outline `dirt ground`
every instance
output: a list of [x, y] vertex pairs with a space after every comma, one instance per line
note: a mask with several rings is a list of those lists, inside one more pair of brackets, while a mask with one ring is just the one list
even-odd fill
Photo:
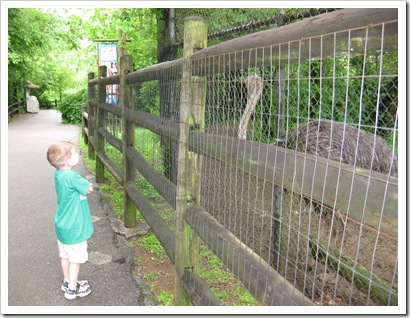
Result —
[[135, 251], [136, 255], [134, 262], [133, 271], [134, 273], [145, 280], [149, 284], [152, 291], [161, 305], [168, 305], [163, 300], [161, 296], [161, 292], [168, 292], [173, 295], [174, 294], [175, 278], [175, 273], [174, 266], [166, 254], [159, 256], [152, 252], [141, 246], [140, 241], [141, 237], [136, 237], [129, 240]]

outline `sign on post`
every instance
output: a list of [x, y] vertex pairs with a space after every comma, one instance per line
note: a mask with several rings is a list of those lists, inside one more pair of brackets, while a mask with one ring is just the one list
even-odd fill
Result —
[[[98, 43], [98, 67], [105, 65], [107, 68], [107, 76], [117, 75], [118, 69], [117, 70], [118, 56], [118, 44], [114, 43]], [[119, 88], [117, 84], [107, 85], [106, 96], [106, 103], [110, 104], [119, 105]]]

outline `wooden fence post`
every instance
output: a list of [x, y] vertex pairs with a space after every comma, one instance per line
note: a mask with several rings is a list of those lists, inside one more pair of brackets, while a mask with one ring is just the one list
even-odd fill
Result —
[[[191, 128], [204, 133], [205, 115], [206, 82], [206, 78], [196, 77], [194, 79], [193, 94], [192, 121], [194, 126]], [[192, 187], [189, 195], [194, 204], [199, 206], [201, 201], [201, 186], [202, 174], [203, 156], [195, 152], [191, 152], [188, 159], [189, 165], [192, 169], [190, 170], [191, 186]], [[198, 235], [191, 235], [191, 251], [195, 251], [199, 251], [200, 239]], [[193, 252], [191, 255], [194, 273], [198, 274], [199, 254], [198, 252]]]
[[127, 156], [127, 147], [134, 147], [135, 132], [134, 131], [135, 124], [131, 121], [127, 120], [125, 113], [126, 109], [133, 109], [133, 99], [132, 86], [126, 84], [126, 75], [132, 71], [133, 65], [133, 60], [131, 55], [124, 55], [120, 57], [120, 88], [119, 93], [120, 95], [119, 100], [122, 113], [121, 121], [122, 125], [122, 138], [124, 179], [124, 226], [127, 228], [134, 228], [136, 225], [136, 209], [135, 205], [129, 196], [125, 188], [126, 181], [135, 181], [135, 170], [132, 163]]
[[[107, 66], [100, 66], [99, 71], [98, 94], [98, 98], [97, 111], [95, 132], [96, 140], [96, 152], [104, 152], [104, 145], [105, 141], [103, 136], [98, 131], [100, 127], [103, 128], [105, 127], [105, 113], [99, 105], [101, 103], [105, 103], [106, 99], [106, 85], [101, 83], [101, 78], [106, 77], [107, 75]], [[104, 165], [97, 154], [96, 159], [96, 183], [104, 183], [105, 179], [104, 178]]]
[[193, 263], [193, 260], [198, 259], [198, 256], [193, 256], [199, 254], [198, 243], [198, 239], [190, 240], [194, 234], [184, 220], [184, 214], [187, 207], [188, 193], [188, 180], [192, 178], [188, 173], [188, 156], [189, 126], [191, 119], [192, 97], [192, 85], [191, 58], [194, 48], [200, 48], [206, 46], [207, 40], [207, 25], [205, 20], [199, 17], [189, 17], [185, 19], [184, 32], [184, 54], [183, 71], [181, 87], [180, 114], [180, 120], [179, 124], [180, 132], [178, 146], [178, 166], [177, 187], [176, 210], [176, 238], [175, 267], [176, 271], [175, 290], [175, 305], [181, 306], [186, 305], [190, 305], [190, 301], [184, 289], [182, 279], [184, 272], [196, 267]]

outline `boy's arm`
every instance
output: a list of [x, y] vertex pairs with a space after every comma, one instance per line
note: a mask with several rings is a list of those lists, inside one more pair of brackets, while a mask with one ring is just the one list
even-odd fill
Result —
[[72, 183], [71, 183], [74, 188], [83, 195], [86, 195], [92, 192], [93, 190], [92, 185], [89, 181], [82, 177], [79, 173], [75, 173], [73, 176], [72, 181]]

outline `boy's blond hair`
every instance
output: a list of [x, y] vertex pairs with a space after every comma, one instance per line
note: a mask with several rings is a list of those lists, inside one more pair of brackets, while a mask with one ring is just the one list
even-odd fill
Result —
[[71, 155], [72, 155], [71, 151], [74, 147], [74, 144], [68, 141], [62, 141], [55, 143], [50, 146], [47, 151], [47, 159], [51, 165], [57, 169], [60, 169], [65, 166], [66, 163], [68, 159], [70, 159]]

